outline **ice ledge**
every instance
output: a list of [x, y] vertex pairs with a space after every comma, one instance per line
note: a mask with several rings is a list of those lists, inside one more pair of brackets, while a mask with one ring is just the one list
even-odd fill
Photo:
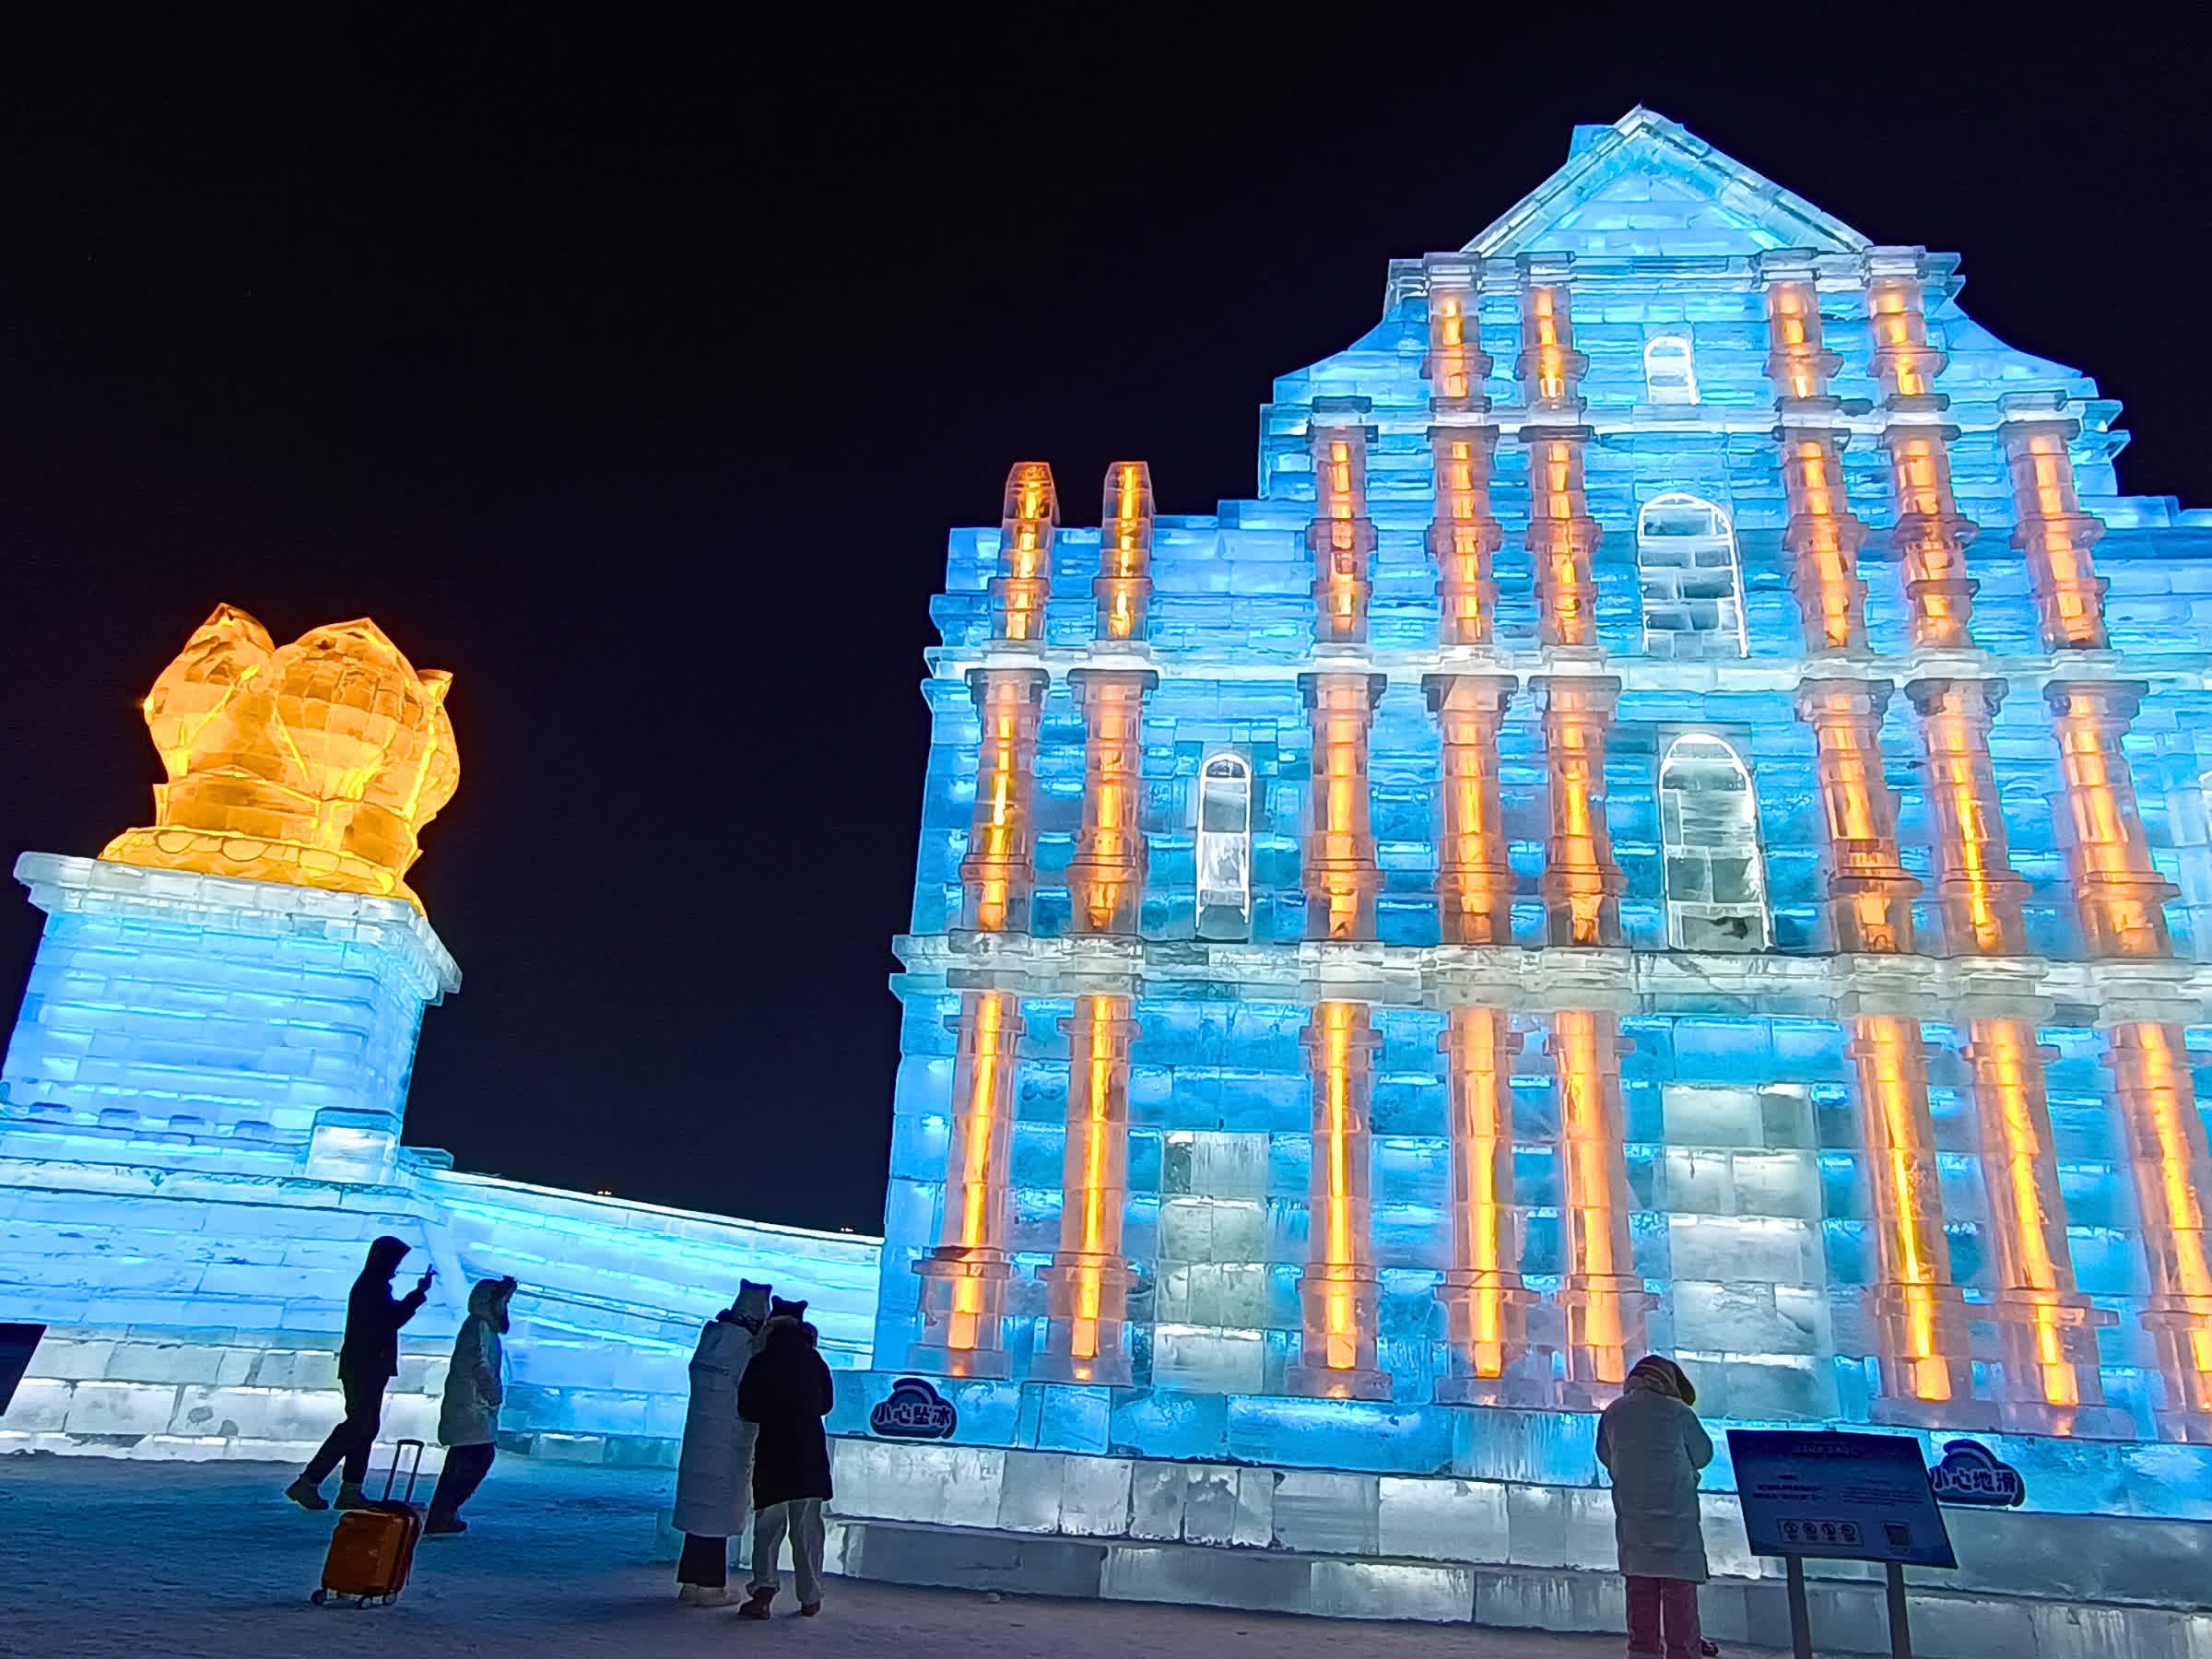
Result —
[[404, 900], [214, 875], [151, 868], [81, 857], [26, 851], [13, 870], [37, 907], [50, 914], [67, 913], [188, 922], [236, 933], [301, 935], [328, 939], [354, 939], [394, 952], [427, 1001], [459, 991], [460, 968], [424, 917]]

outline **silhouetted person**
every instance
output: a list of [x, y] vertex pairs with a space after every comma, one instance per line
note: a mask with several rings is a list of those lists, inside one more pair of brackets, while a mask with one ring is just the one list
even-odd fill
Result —
[[457, 1334], [441, 1405], [439, 1437], [448, 1453], [429, 1504], [424, 1529], [425, 1535], [457, 1535], [467, 1529], [457, 1512], [480, 1485], [495, 1459], [499, 1411], [503, 1400], [503, 1335], [508, 1327], [508, 1304], [518, 1287], [513, 1277], [479, 1281], [470, 1288], [468, 1314]]
[[390, 1283], [409, 1247], [400, 1239], [384, 1235], [371, 1242], [363, 1269], [351, 1289], [338, 1369], [346, 1414], [300, 1476], [287, 1489], [287, 1495], [308, 1510], [330, 1508], [320, 1493], [321, 1484], [340, 1462], [344, 1465], [337, 1508], [359, 1508], [366, 1502], [361, 1489], [379, 1428], [384, 1386], [397, 1371], [397, 1333], [423, 1305], [435, 1271], [426, 1268], [411, 1293], [394, 1300]]
[[687, 1535], [677, 1567], [680, 1602], [715, 1607], [734, 1599], [727, 1587], [728, 1540], [744, 1532], [749, 1513], [756, 1430], [739, 1415], [739, 1389], [757, 1351], [757, 1336], [770, 1311], [770, 1286], [742, 1279], [736, 1300], [704, 1326], [689, 1367], [689, 1397], [681, 1451], [672, 1524]]
[[758, 1428], [751, 1484], [755, 1509], [749, 1598], [739, 1610], [744, 1617], [765, 1619], [779, 1588], [779, 1554], [789, 1536], [801, 1615], [811, 1617], [820, 1612], [824, 1531], [821, 1505], [832, 1496], [829, 1451], [822, 1420], [834, 1406], [834, 1382], [818, 1350], [816, 1328], [803, 1320], [806, 1302], [776, 1300], [760, 1335], [759, 1348], [740, 1382], [739, 1411]]
[[1699, 1472], [1712, 1459], [1713, 1449], [1693, 1409], [1697, 1391], [1677, 1364], [1660, 1356], [1647, 1356], [1630, 1369], [1622, 1395], [1606, 1408], [1599, 1426], [1596, 1455], [1611, 1475], [1619, 1570], [1626, 1578], [1628, 1651], [1632, 1659], [1698, 1659], [1703, 1648], [1697, 1590], [1708, 1578], [1698, 1502]]

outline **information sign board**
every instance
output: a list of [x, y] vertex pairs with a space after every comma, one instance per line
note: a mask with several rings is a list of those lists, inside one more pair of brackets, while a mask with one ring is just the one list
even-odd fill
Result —
[[1759, 1555], [1848, 1559], [1951, 1569], [1957, 1564], [1918, 1441], [1909, 1436], [1820, 1431], [1731, 1430], [1728, 1439], [1750, 1550]]

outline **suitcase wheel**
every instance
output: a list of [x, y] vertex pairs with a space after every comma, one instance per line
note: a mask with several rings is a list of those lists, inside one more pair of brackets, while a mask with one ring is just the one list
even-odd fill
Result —
[[326, 1605], [329, 1599], [329, 1592], [324, 1588], [318, 1588], [311, 1594], [311, 1602], [318, 1606]]

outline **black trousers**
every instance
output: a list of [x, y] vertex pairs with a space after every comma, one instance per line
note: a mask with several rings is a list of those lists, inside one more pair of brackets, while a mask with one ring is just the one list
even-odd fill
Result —
[[680, 1583], [710, 1587], [724, 1587], [727, 1581], [728, 1537], [687, 1534], [676, 1574]]
[[358, 1486], [366, 1480], [372, 1451], [381, 1424], [381, 1411], [386, 1379], [358, 1378], [340, 1375], [346, 1413], [307, 1465], [304, 1476], [310, 1483], [319, 1485], [342, 1460], [344, 1480]]
[[453, 1518], [478, 1488], [493, 1464], [497, 1448], [492, 1443], [449, 1448], [429, 1504], [429, 1514]]

